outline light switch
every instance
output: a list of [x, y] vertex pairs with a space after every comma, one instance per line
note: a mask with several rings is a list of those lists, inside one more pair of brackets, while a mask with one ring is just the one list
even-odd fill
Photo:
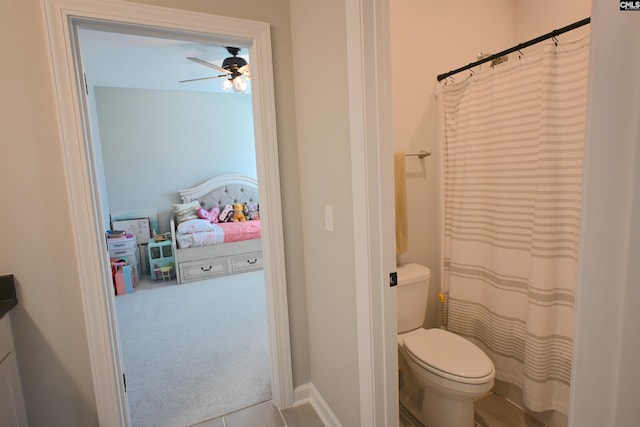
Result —
[[334, 231], [333, 218], [333, 209], [332, 205], [326, 205], [324, 206], [325, 214], [325, 229], [328, 231], [332, 232]]

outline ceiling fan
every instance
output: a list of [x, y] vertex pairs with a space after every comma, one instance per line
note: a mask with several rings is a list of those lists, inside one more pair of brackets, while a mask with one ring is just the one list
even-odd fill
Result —
[[232, 56], [223, 60], [222, 66], [218, 66], [207, 61], [193, 57], [187, 57], [187, 59], [215, 70], [223, 74], [215, 76], [200, 78], [181, 80], [180, 83], [197, 81], [221, 78], [225, 78], [222, 84], [222, 88], [226, 91], [231, 90], [235, 92], [246, 92], [248, 85], [248, 81], [250, 78], [249, 65], [245, 59], [237, 56], [241, 48], [233, 47], [225, 47]]

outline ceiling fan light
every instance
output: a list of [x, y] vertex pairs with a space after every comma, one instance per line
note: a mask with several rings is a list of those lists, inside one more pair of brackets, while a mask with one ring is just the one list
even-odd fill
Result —
[[221, 85], [223, 90], [226, 91], [228, 91], [232, 89], [233, 84], [231, 80], [227, 79], [225, 79], [222, 83]]
[[237, 76], [233, 81], [233, 88], [234, 92], [246, 92], [248, 84], [245, 78], [241, 76]]

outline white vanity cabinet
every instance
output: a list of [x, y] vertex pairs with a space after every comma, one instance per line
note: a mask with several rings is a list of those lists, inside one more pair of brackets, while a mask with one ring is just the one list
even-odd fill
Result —
[[26, 412], [25, 411], [22, 392], [15, 355], [10, 320], [10, 316], [7, 312], [0, 320], [0, 426], [5, 427], [20, 427], [27, 426]]

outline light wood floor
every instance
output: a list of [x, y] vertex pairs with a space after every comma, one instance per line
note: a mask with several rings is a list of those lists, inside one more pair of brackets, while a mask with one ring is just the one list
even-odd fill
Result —
[[[474, 402], [475, 416], [475, 423], [476, 427], [546, 427], [545, 425], [520, 409], [507, 400], [502, 398], [492, 393]], [[425, 427], [417, 420], [405, 409], [401, 406], [400, 411], [400, 427]]]

